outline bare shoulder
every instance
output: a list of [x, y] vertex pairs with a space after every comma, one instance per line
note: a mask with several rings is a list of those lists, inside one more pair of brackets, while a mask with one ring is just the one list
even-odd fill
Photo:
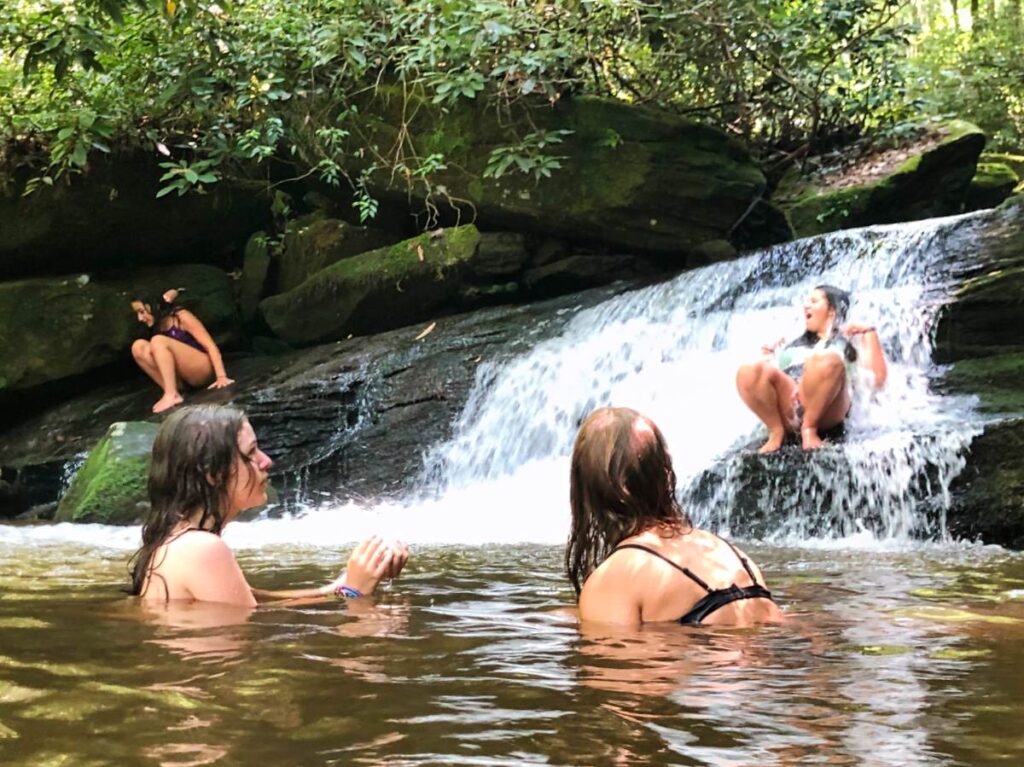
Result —
[[200, 530], [193, 530], [181, 536], [171, 544], [169, 548], [173, 549], [174, 553], [183, 557], [200, 557], [204, 558], [211, 557], [227, 556], [234, 558], [232, 551], [220, 536], [211, 532]]
[[201, 321], [197, 318], [195, 314], [188, 310], [180, 307], [175, 313], [175, 315], [182, 326], [202, 326]]

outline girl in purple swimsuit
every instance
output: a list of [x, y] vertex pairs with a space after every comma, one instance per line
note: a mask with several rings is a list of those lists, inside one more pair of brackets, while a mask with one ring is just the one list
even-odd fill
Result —
[[160, 413], [183, 402], [183, 398], [179, 390], [180, 382], [196, 387], [208, 384], [210, 389], [220, 389], [235, 383], [227, 376], [219, 350], [209, 333], [197, 317], [187, 310], [174, 304], [178, 290], [168, 290], [162, 296], [152, 299], [136, 299], [131, 302], [131, 307], [139, 321], [153, 330], [150, 340], [137, 339], [132, 346], [132, 354], [137, 364], [163, 390], [163, 395], [152, 407], [153, 413]]

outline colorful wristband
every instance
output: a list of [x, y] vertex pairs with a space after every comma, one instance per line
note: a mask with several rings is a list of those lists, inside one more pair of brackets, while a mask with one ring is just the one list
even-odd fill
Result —
[[343, 584], [336, 587], [334, 590], [335, 595], [339, 597], [352, 598], [359, 598], [365, 595], [358, 590], [349, 586]]

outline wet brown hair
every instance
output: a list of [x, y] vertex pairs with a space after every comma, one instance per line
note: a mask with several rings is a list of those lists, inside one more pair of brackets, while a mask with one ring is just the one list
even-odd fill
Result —
[[571, 460], [570, 497], [572, 520], [565, 555], [566, 572], [578, 597], [586, 579], [622, 540], [655, 526], [664, 525], [681, 532], [690, 528], [691, 524], [676, 500], [676, 478], [663, 435], [654, 423], [636, 411], [626, 408], [601, 408], [590, 415], [581, 426], [576, 439]]
[[[158, 432], [153, 445], [148, 481], [148, 491], [151, 508], [142, 529], [142, 546], [129, 561], [132, 583], [129, 592], [139, 596], [150, 570], [153, 554], [181, 522], [201, 511], [198, 528], [219, 534], [224, 524], [230, 500], [228, 496], [238, 459], [243, 457], [238, 445], [238, 435], [246, 419], [244, 413], [236, 407], [215, 405], [197, 405], [180, 408], [165, 419]], [[251, 474], [250, 481], [255, 481], [255, 474], [247, 461], [242, 461]]]

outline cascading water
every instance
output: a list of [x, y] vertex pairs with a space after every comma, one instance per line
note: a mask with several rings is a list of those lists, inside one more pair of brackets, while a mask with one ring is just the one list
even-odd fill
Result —
[[[932, 328], [949, 289], [956, 248], [945, 242], [947, 221], [930, 222], [844, 232], [785, 245], [735, 261], [686, 273], [669, 282], [623, 295], [575, 316], [560, 336], [542, 343], [530, 353], [497, 367], [483, 366], [452, 438], [426, 455], [426, 485], [435, 496], [450, 498], [487, 484], [496, 490], [502, 507], [518, 505], [520, 519], [567, 496], [568, 458], [579, 421], [598, 405], [627, 405], [647, 414], [662, 427], [672, 451], [686, 506], [700, 525], [779, 541], [848, 536], [866, 528], [878, 537], [945, 536], [941, 512], [947, 503], [949, 483], [964, 465], [963, 452], [978, 431], [969, 398], [937, 395], [930, 390]], [[802, 304], [815, 285], [834, 284], [852, 292], [851, 319], [876, 325], [891, 365], [885, 388], [876, 393], [865, 379], [855, 381], [855, 402], [844, 443], [814, 453], [763, 457], [750, 455], [763, 428], [740, 401], [733, 382], [738, 365], [755, 357], [762, 344], [802, 333]]]

